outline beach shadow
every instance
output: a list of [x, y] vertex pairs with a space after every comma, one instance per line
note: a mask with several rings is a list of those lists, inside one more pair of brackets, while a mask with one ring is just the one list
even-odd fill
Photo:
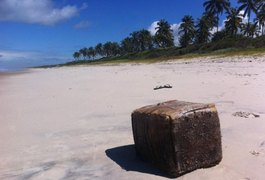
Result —
[[125, 145], [127, 146], [122, 146], [109, 149], [108, 148], [105, 152], [108, 157], [115, 162], [123, 169], [127, 171], [135, 171], [137, 172], [150, 174], [165, 177], [170, 178], [169, 176], [161, 171], [150, 163], [146, 162], [142, 160], [136, 155], [135, 146], [133, 145]]

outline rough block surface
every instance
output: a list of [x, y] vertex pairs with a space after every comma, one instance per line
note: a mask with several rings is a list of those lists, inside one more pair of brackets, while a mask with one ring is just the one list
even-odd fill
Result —
[[221, 161], [222, 157], [221, 138], [220, 125], [217, 111], [214, 104], [203, 104], [178, 101], [174, 100], [154, 105], [146, 106], [136, 110], [132, 114], [132, 125], [136, 151], [139, 156], [143, 159], [151, 162], [158, 166], [162, 170], [172, 177], [177, 177], [191, 171], [201, 168], [205, 168], [215, 166]]

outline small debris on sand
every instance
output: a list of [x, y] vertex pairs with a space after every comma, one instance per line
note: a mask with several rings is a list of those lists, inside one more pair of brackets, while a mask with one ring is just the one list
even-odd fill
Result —
[[260, 154], [260, 152], [254, 151], [250, 151], [251, 154], [255, 156], [259, 156]]
[[248, 112], [240, 112], [242, 111], [233, 113], [233, 116], [237, 117], [250, 118], [254, 118], [252, 117], [256, 118], [260, 117], [260, 115]]
[[156, 90], [166, 88], [172, 88], [172, 86], [168, 84], [161, 86], [157, 86], [153, 89]]

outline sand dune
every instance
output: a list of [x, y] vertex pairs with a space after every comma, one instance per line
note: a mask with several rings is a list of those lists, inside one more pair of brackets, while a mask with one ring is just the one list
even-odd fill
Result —
[[[220, 116], [223, 147], [223, 160], [219, 165], [212, 168], [198, 170], [185, 175], [177, 179], [183, 180], [242, 179], [261, 180], [265, 179], [265, 57], [253, 57], [211, 58], [176, 61], [172, 61], [147, 65], [133, 64], [118, 65], [66, 67], [49, 69], [35, 69], [22, 74], [0, 76], [0, 179], [135, 179], [165, 179], [164, 174], [149, 164], [142, 162], [136, 158], [134, 153], [130, 114], [133, 110], [142, 106], [175, 99], [186, 101], [206, 103], [215, 103]], [[169, 84], [174, 88], [154, 90], [153, 87]]]

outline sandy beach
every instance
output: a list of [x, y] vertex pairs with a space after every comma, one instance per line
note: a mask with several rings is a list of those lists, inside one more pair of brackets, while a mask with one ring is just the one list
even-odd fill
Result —
[[[175, 99], [185, 101], [205, 103], [215, 103], [218, 111], [221, 124], [223, 159], [220, 164], [212, 168], [196, 170], [177, 179], [184, 180], [215, 180], [261, 180], [265, 179], [264, 171], [265, 167], [265, 56], [249, 57], [203, 58], [188, 60], [173, 61], [151, 64], [131, 64], [65, 67], [46, 69], [30, 69], [27, 73], [6, 75], [0, 76], [0, 179], [129, 179], [166, 179], [165, 175], [151, 165], [143, 162], [135, 157], [131, 124], [131, 112], [135, 109], [147, 105]], [[170, 84], [174, 88], [153, 90], [156, 86]]]

